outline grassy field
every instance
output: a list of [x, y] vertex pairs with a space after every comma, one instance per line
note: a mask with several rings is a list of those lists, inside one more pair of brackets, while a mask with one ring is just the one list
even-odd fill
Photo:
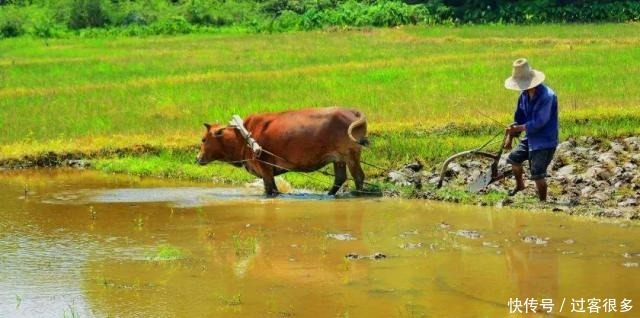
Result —
[[[66, 39], [48, 40], [21, 38], [0, 41], [0, 160], [50, 152], [91, 153], [143, 144], [161, 148], [160, 154], [99, 160], [96, 165], [103, 170], [143, 174], [205, 179], [217, 174], [219, 181], [248, 180], [248, 174], [220, 165], [204, 168], [192, 165], [204, 122], [226, 122], [232, 114], [246, 115], [257, 112], [339, 105], [359, 108], [367, 114], [374, 145], [364, 153], [364, 160], [384, 166], [395, 166], [417, 157], [433, 165], [454, 152], [478, 145], [499, 130], [496, 124], [482, 116], [481, 112], [506, 124], [511, 120], [517, 93], [504, 89], [502, 83], [510, 73], [510, 62], [519, 57], [528, 57], [534, 67], [546, 72], [548, 84], [559, 94], [563, 138], [575, 135], [615, 137], [640, 133], [640, 40], [640, 24], [509, 26], [422, 27], [303, 32], [276, 34], [231, 34], [136, 38]], [[300, 176], [290, 176], [295, 184], [307, 182]]]

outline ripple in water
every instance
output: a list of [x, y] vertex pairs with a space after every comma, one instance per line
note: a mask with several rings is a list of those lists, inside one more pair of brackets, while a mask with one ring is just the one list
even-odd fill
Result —
[[[129, 188], [94, 190], [82, 190], [59, 192], [52, 195], [41, 202], [49, 204], [76, 204], [99, 203], [147, 203], [162, 202], [169, 203], [174, 207], [194, 207], [210, 205], [232, 201], [259, 202], [266, 200], [274, 200], [265, 197], [261, 190], [250, 188], [211, 188], [189, 187], [169, 187], [167, 188]], [[276, 198], [280, 200], [323, 200], [333, 198], [325, 194], [302, 191], [284, 194]]]

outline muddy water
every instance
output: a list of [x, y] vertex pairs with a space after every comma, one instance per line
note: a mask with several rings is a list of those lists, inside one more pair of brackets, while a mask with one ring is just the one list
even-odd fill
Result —
[[561, 215], [448, 205], [423, 201], [380, 199], [333, 199], [317, 194], [295, 194], [276, 199], [263, 199], [258, 189], [204, 187], [199, 184], [110, 176], [93, 172], [59, 171], [0, 173], [0, 317], [43, 316], [158, 317], [509, 317], [509, 298], [553, 299], [556, 314], [563, 299], [567, 299], [561, 316], [588, 316], [584, 313], [571, 313], [571, 299], [606, 298], [632, 300], [633, 309], [624, 316], [640, 316], [640, 255], [640, 227], [632, 223], [610, 223]]

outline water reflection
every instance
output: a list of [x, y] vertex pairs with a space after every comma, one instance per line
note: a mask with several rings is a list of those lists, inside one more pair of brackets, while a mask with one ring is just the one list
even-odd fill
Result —
[[[411, 317], [432, 316], [447, 317], [508, 316], [508, 298], [550, 298], [556, 301], [566, 297], [640, 298], [638, 269], [622, 267], [625, 252], [640, 251], [638, 226], [600, 223], [590, 220], [553, 215], [446, 205], [422, 201], [367, 199], [330, 200], [320, 195], [309, 201], [289, 198], [267, 199], [246, 189], [208, 188], [190, 184], [106, 176], [98, 174], [54, 171], [0, 176], [0, 226], [0, 316], [62, 316], [71, 312], [85, 316], [151, 316], [155, 317], [210, 316], [277, 317], [292, 316], [315, 317], [340, 316]], [[386, 259], [345, 259], [345, 254], [367, 255], [383, 253]], [[543, 245], [525, 243], [522, 237], [535, 236], [550, 239]], [[475, 230], [480, 238], [458, 236], [459, 230]], [[354, 240], [342, 240], [327, 233], [350, 235]], [[31, 193], [21, 199], [26, 183]]]

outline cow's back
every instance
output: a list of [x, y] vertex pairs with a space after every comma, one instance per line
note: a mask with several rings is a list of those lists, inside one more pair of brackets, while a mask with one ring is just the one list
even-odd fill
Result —
[[333, 107], [335, 108], [319, 108], [273, 113], [258, 114], [250, 116], [245, 120], [245, 126], [260, 145], [265, 149], [286, 159], [289, 164], [293, 164], [298, 167], [289, 167], [301, 170], [316, 169], [320, 166], [332, 161], [340, 160], [352, 151], [360, 151], [360, 146], [348, 137], [347, 132], [349, 125], [363, 116], [357, 110]]

